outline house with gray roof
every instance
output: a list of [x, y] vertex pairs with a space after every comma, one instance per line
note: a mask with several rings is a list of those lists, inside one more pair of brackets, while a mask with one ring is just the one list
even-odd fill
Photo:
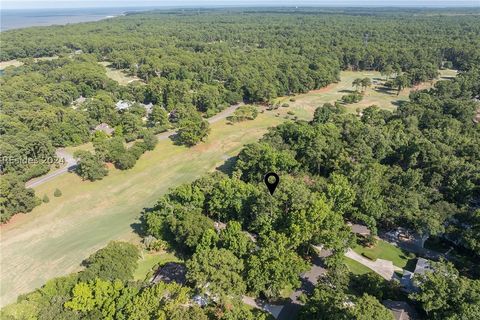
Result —
[[419, 275], [423, 275], [427, 272], [428, 272], [432, 271], [429, 260], [422, 258], [418, 258], [416, 266], [414, 272], [411, 272], [405, 269], [402, 277], [400, 281], [400, 283], [405, 291], [408, 292], [413, 292], [418, 290], [418, 288], [415, 284], [414, 281], [414, 277]]
[[105, 123], [102, 123], [98, 125], [94, 128], [94, 131], [101, 131], [107, 134], [108, 135], [112, 135], [112, 134], [114, 131], [114, 129], [109, 126], [109, 125]]

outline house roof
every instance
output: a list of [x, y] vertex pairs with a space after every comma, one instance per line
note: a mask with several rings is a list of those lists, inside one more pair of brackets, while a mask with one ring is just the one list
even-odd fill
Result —
[[133, 104], [131, 102], [122, 100], [120, 100], [115, 104], [115, 108], [118, 110], [122, 110], [127, 109]]
[[157, 283], [161, 281], [168, 283], [175, 282], [181, 284], [186, 284], [186, 269], [185, 265], [178, 263], [173, 262], [169, 262], [159, 268], [156, 272], [154, 276], [151, 280], [152, 283]]
[[418, 318], [418, 317], [415, 311], [407, 302], [403, 301], [384, 300], [382, 303], [384, 306], [391, 310], [396, 320], [407, 320], [414, 319]]
[[414, 273], [417, 274], [426, 274], [424, 273], [431, 270], [429, 261], [426, 259], [422, 258], [418, 258]]
[[109, 125], [105, 123], [100, 123], [102, 124], [97, 125], [94, 130], [97, 131], [102, 131], [109, 135], [111, 135], [113, 133], [114, 129], [109, 126]]
[[357, 224], [353, 224], [349, 223], [349, 224], [351, 228], [353, 233], [363, 235], [370, 235], [371, 232], [370, 231], [365, 225]]

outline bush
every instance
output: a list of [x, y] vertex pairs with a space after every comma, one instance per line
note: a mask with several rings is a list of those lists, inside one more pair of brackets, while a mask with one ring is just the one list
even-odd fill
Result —
[[144, 141], [138, 141], [134, 143], [133, 146], [128, 149], [128, 152], [132, 154], [136, 159], [139, 159], [142, 154], [147, 150], [147, 147]]
[[60, 191], [57, 187], [54, 192], [54, 197], [58, 197], [62, 196], [62, 194], [61, 189]]
[[372, 254], [369, 252], [363, 252], [362, 255], [363, 256], [373, 261], [377, 260], [376, 259], [376, 257]]
[[287, 114], [290, 115], [294, 115], [296, 114], [292, 111], [288, 111]]
[[143, 141], [145, 145], [146, 150], [153, 150], [155, 147], [158, 141], [157, 137], [151, 132], [150, 131], [146, 131], [143, 136]]
[[281, 106], [281, 107], [288, 108], [289, 106], [289, 104], [287, 103], [283, 103]]
[[45, 194], [43, 197], [42, 201], [45, 203], [48, 203], [49, 201], [49, 197]]
[[289, 99], [290, 102], [295, 102], [296, 100], [296, 99], [292, 97], [292, 98]]
[[74, 153], [74, 157], [78, 160], [77, 166], [75, 170], [77, 174], [85, 180], [95, 181], [101, 179], [108, 174], [108, 170], [100, 157], [95, 154], [95, 155], [88, 151], [78, 150]]
[[133, 153], [128, 151], [123, 154], [118, 157], [118, 158], [115, 162], [115, 167], [121, 170], [126, 170], [134, 167], [137, 159]]
[[238, 122], [247, 120], [251, 120], [255, 119], [258, 115], [258, 111], [256, 106], [247, 105], [245, 106], [241, 106], [235, 110], [234, 114], [231, 116], [227, 117], [227, 120], [233, 122]]
[[359, 93], [355, 92], [356, 93], [350, 93], [352, 94], [345, 95], [341, 97], [342, 102], [346, 103], [347, 104], [356, 103], [362, 100], [363, 96]]

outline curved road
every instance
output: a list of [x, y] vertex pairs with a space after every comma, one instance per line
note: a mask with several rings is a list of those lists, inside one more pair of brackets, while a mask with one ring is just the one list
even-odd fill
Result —
[[70, 171], [74, 169], [77, 163], [73, 156], [64, 149], [62, 148], [56, 150], [56, 155], [58, 159], [63, 159], [65, 165], [61, 168], [43, 176], [31, 180], [26, 183], [26, 188], [32, 188], [44, 183], [62, 174]]
[[[73, 170], [77, 164], [77, 161], [72, 157], [74, 156], [62, 148], [56, 149], [56, 155], [58, 159], [63, 159], [66, 165], [63, 167], [45, 175], [31, 180], [26, 183], [26, 188], [33, 188], [46, 182], [51, 180], [60, 175]], [[229, 107], [218, 114], [206, 120], [211, 124], [215, 123], [233, 114], [236, 109], [244, 103], [240, 103]], [[157, 135], [158, 140], [165, 140], [175, 135], [177, 131], [173, 130], [168, 131], [164, 132]]]

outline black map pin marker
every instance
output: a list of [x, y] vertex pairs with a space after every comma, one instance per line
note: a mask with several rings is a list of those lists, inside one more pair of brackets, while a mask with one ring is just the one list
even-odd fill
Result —
[[[264, 181], [269, 191], [272, 196], [279, 182], [279, 177], [276, 173], [272, 172], [265, 174], [265, 176]], [[270, 177], [274, 177], [275, 179], [275, 181], [274, 182], [270, 182]]]

